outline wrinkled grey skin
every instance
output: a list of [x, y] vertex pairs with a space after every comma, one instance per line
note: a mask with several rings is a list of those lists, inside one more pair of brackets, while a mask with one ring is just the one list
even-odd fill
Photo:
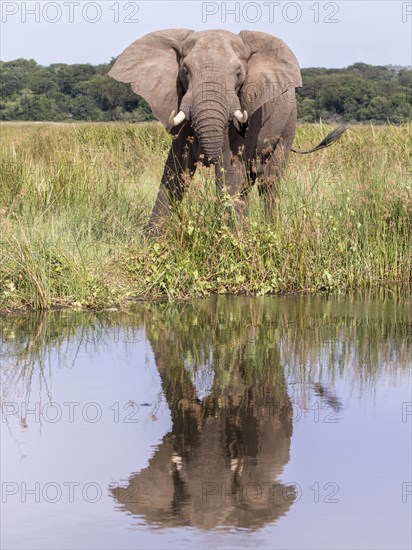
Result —
[[[299, 65], [293, 53], [280, 39], [262, 32], [242, 31], [237, 35], [223, 30], [194, 31], [182, 29], [173, 29], [150, 33], [131, 44], [117, 59], [109, 75], [119, 81], [131, 83], [133, 91], [146, 99], [157, 117], [175, 137], [167, 159], [159, 191], [148, 228], [161, 224], [169, 211], [172, 201], [182, 199], [185, 185], [195, 171], [198, 160], [207, 165], [214, 163], [218, 191], [226, 190], [233, 198], [238, 211], [247, 213], [246, 196], [248, 188], [258, 179], [260, 193], [264, 195], [269, 211], [276, 200], [276, 182], [288, 158], [295, 133], [297, 115], [296, 111], [295, 88], [302, 85]], [[182, 109], [187, 117], [180, 125], [171, 128], [169, 118], [173, 110], [177, 113]], [[248, 112], [247, 124], [240, 124], [233, 116], [236, 109]]]

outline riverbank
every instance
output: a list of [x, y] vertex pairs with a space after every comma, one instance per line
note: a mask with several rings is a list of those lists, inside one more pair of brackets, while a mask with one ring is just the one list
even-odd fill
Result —
[[[2, 124], [1, 141], [0, 226], [1, 232], [0, 309], [65, 307], [84, 308], [106, 308], [137, 300], [168, 299], [187, 299], [216, 293], [263, 294], [285, 292], [343, 291], [411, 280], [412, 237], [412, 187], [410, 175], [411, 125], [351, 127], [334, 147], [304, 157], [292, 156], [281, 183], [279, 209], [273, 221], [266, 219], [255, 188], [251, 194], [249, 219], [237, 219], [228, 201], [217, 201], [211, 170], [198, 170], [181, 208], [173, 214], [163, 235], [149, 241], [144, 237], [143, 230], [153, 205], [170, 139], [159, 124], [104, 124], [40, 125]], [[302, 150], [317, 143], [331, 130], [329, 126], [301, 125], [294, 144]]]

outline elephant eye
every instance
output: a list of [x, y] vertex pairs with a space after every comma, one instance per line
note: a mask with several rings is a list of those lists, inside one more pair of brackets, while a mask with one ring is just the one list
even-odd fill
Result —
[[183, 65], [182, 67], [182, 71], [183, 75], [187, 76], [189, 72], [187, 67], [185, 66], [187, 65]]
[[238, 68], [236, 74], [237, 77], [240, 77], [242, 73], [241, 68]]

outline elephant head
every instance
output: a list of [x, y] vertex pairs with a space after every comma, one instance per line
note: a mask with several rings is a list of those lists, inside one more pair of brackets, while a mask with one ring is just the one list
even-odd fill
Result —
[[290, 88], [302, 86], [299, 65], [294, 55], [282, 40], [265, 33], [252, 31], [242, 31], [237, 35], [227, 31], [219, 30], [196, 32], [184, 29], [171, 29], [148, 34], [134, 42], [118, 57], [109, 74], [114, 79], [131, 84], [133, 91], [147, 100], [157, 118], [173, 133], [186, 121], [191, 121], [199, 143], [199, 152], [211, 162], [216, 162], [222, 150], [225, 132], [231, 120], [239, 131], [240, 125], [244, 125], [250, 116], [266, 102], [272, 101]]

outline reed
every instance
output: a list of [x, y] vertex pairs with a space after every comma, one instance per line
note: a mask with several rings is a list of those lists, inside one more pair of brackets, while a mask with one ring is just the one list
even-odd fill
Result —
[[[304, 157], [292, 156], [279, 186], [279, 203], [275, 217], [267, 220], [255, 189], [250, 193], [250, 214], [247, 220], [237, 219], [229, 200], [217, 200], [211, 171], [207, 169], [198, 170], [181, 206], [172, 215], [161, 238], [146, 239], [143, 232], [155, 198], [170, 140], [160, 124], [23, 124], [3, 123], [1, 127], [0, 186], [1, 261], [0, 266], [0, 309], [27, 308], [43, 309], [56, 306], [104, 308], [138, 299], [184, 299], [216, 293], [263, 294], [285, 292], [345, 291], [349, 289], [410, 282], [412, 275], [412, 240], [411, 123], [398, 126], [352, 126], [334, 147]], [[320, 141], [331, 128], [323, 125], [303, 125], [298, 128], [295, 145], [304, 148]]]

